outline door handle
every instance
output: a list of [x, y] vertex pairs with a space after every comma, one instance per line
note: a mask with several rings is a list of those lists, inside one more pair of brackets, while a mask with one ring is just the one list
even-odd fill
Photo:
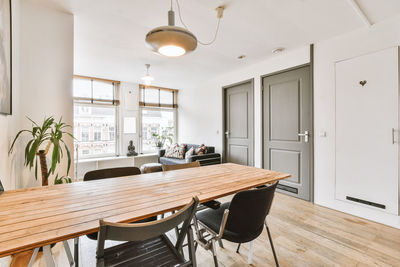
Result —
[[304, 131], [304, 133], [298, 133], [298, 136], [303, 137], [304, 137], [304, 142], [307, 143], [308, 143], [309, 139], [309, 135], [310, 135], [309, 131]]
[[229, 131], [226, 131], [225, 134], [228, 138], [229, 135]]

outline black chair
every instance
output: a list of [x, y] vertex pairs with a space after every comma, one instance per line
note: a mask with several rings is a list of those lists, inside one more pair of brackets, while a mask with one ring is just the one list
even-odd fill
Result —
[[[103, 179], [129, 176], [141, 174], [141, 172], [139, 168], [135, 167], [118, 167], [120, 168], [115, 168], [101, 169], [87, 172], [84, 176], [83, 181], [89, 181]], [[93, 233], [91, 234], [87, 234], [88, 239], [97, 240], [98, 236], [98, 233]], [[151, 218], [140, 221], [138, 222], [143, 222], [152, 221], [157, 219], [157, 217], [151, 217]]]
[[[210, 209], [197, 213], [195, 217], [195, 226], [199, 244], [207, 250], [212, 250], [215, 266], [218, 266], [216, 251], [215, 242], [224, 239], [238, 244], [237, 253], [239, 253], [240, 244], [250, 242], [250, 248], [249, 252], [248, 263], [251, 264], [252, 248], [252, 241], [258, 237], [262, 232], [265, 224], [276, 265], [279, 266], [269, 229], [266, 222], [266, 218], [270, 210], [275, 190], [278, 183], [269, 186], [261, 187], [251, 190], [243, 191], [238, 193], [233, 197], [232, 201], [222, 204], [220, 208], [216, 210]], [[205, 232], [210, 233], [210, 239], [206, 240]]]
[[[102, 179], [112, 178], [129, 176], [141, 174], [140, 168], [134, 167], [120, 167], [118, 168], [113, 168], [101, 169], [87, 172], [84, 176], [83, 181], [90, 181]], [[76, 238], [74, 244], [75, 249], [74, 252], [75, 263], [77, 267], [79, 263], [79, 238]], [[86, 234], [87, 237], [92, 240], [98, 240], [98, 233], [97, 233]], [[156, 216], [145, 219], [137, 222], [147, 222], [157, 220]]]
[[135, 167], [122, 167], [118, 168], [114, 168], [102, 169], [86, 172], [84, 176], [84, 181], [98, 180], [100, 179], [111, 178], [129, 176], [141, 174], [141, 172], [139, 168]]
[[[143, 267], [164, 266], [196, 266], [193, 232], [191, 227], [191, 223], [199, 201], [195, 196], [190, 203], [176, 213], [166, 218], [153, 222], [130, 224], [105, 222], [101, 220], [97, 250], [97, 267], [116, 266], [139, 266]], [[165, 233], [176, 227], [183, 222], [183, 224], [175, 245], [173, 245]], [[129, 241], [109, 248], [104, 249], [105, 240], [124, 241]], [[182, 250], [183, 242], [187, 236], [189, 255], [189, 260], [185, 260]]]

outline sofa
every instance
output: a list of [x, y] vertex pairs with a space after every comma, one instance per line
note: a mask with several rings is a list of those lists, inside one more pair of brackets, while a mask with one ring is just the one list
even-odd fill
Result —
[[[192, 155], [187, 158], [182, 159], [174, 158], [164, 157], [165, 153], [165, 149], [160, 149], [158, 153], [159, 159], [159, 163], [168, 165], [172, 165], [181, 164], [197, 161], [199, 161], [201, 166], [219, 164], [221, 163], [221, 156], [219, 153], [215, 153], [215, 148], [211, 146], [206, 146], [206, 152], [205, 154], [197, 155]], [[187, 151], [192, 147], [197, 148], [201, 145], [191, 144], [186, 144], [186, 151]]]

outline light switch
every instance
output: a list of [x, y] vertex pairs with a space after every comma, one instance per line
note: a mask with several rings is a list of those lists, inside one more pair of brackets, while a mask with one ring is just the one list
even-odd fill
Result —
[[322, 137], [326, 137], [327, 135], [326, 131], [321, 131], [320, 133], [319, 131], [319, 136]]

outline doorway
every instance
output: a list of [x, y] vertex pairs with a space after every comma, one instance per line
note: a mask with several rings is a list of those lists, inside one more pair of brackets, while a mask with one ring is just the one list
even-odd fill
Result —
[[243, 165], [254, 166], [254, 92], [253, 79], [223, 87], [224, 113], [224, 141], [224, 161]]
[[312, 190], [313, 174], [312, 170], [313, 162], [313, 138], [312, 134], [313, 130], [312, 90], [311, 69], [310, 65], [305, 65], [299, 67], [262, 77], [263, 103], [263, 165], [265, 169], [289, 173], [293, 176], [281, 182], [278, 186], [280, 192], [303, 199], [308, 201], [312, 201]]

